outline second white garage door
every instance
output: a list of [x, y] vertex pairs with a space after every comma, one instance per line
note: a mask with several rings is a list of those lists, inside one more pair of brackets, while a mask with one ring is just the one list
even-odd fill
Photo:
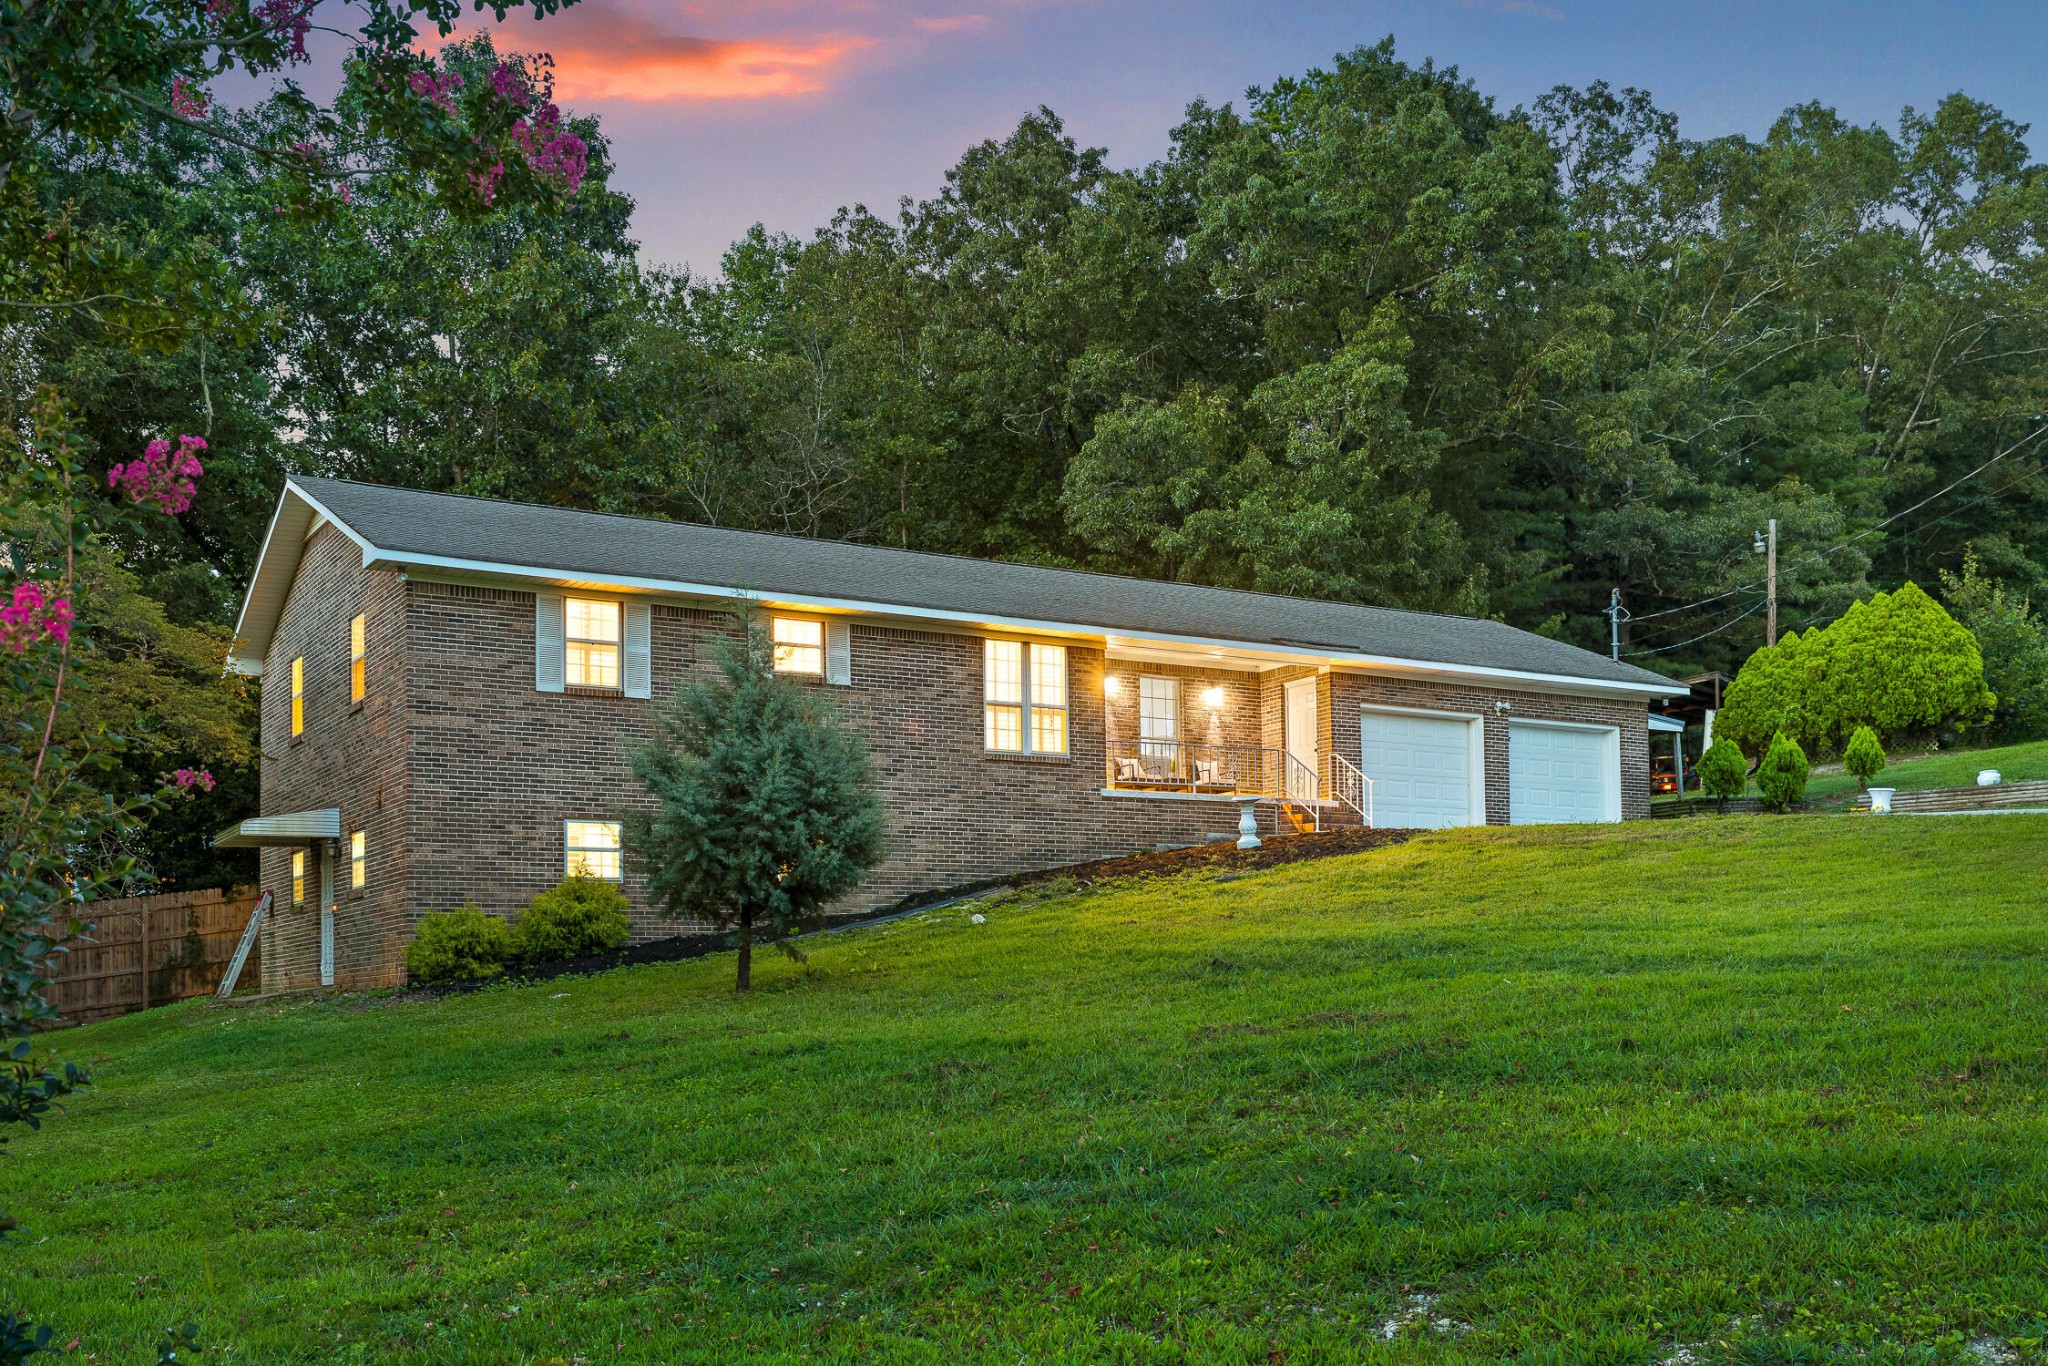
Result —
[[1362, 771], [1373, 780], [1374, 822], [1382, 828], [1437, 828], [1473, 824], [1471, 723], [1464, 719], [1394, 713], [1365, 712], [1362, 717]]
[[1619, 820], [1617, 732], [1605, 729], [1578, 729], [1513, 722], [1509, 728], [1510, 821], [1514, 824], [1597, 822]]

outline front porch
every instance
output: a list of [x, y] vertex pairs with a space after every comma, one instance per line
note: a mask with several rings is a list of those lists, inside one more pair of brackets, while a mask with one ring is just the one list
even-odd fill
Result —
[[1149, 794], [1226, 799], [1254, 796], [1278, 804], [1282, 818], [1297, 831], [1374, 824], [1372, 781], [1330, 745], [1327, 693], [1314, 670], [1240, 672], [1146, 660], [1110, 658], [1105, 676], [1105, 794]]

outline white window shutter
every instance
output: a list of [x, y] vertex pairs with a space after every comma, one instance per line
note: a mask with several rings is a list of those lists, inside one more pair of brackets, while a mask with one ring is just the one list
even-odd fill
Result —
[[843, 622], [826, 622], [826, 683], [838, 685], [850, 685], [852, 681], [850, 636], [850, 625]]
[[622, 670], [623, 692], [626, 697], [645, 698], [651, 697], [651, 605], [629, 602], [624, 606], [623, 665]]
[[565, 644], [564, 599], [562, 594], [539, 592], [536, 596], [536, 689], [545, 692], [563, 692], [565, 683]]

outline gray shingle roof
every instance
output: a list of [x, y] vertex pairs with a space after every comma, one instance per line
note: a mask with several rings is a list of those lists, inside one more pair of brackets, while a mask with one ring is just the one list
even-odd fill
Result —
[[1635, 685], [1674, 684], [1660, 675], [1497, 622], [943, 555], [297, 476], [291, 481], [370, 543], [399, 557], [432, 556], [555, 571], [567, 578], [659, 580], [703, 585], [793, 601], [849, 600], [984, 618], [1066, 624], [1114, 633], [1162, 634], [1313, 653], [1341, 653]]

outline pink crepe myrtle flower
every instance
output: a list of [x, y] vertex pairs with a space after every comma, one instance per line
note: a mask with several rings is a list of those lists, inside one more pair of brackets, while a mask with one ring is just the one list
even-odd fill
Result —
[[[489, 205], [494, 201], [498, 183], [507, 170], [500, 156], [486, 170], [467, 172], [467, 178], [483, 204]], [[485, 143], [483, 150], [486, 156], [495, 156], [495, 149]]]
[[60, 645], [66, 644], [76, 616], [67, 598], [58, 597], [38, 583], [26, 581], [16, 585], [10, 602], [0, 608], [0, 647], [17, 654], [46, 639]]
[[427, 99], [446, 114], [455, 112], [453, 94], [464, 85], [463, 77], [458, 72], [449, 72], [439, 76], [429, 71], [416, 71], [409, 78], [409, 86], [414, 93]]
[[520, 119], [508, 131], [531, 170], [539, 177], [557, 183], [568, 193], [575, 193], [588, 171], [588, 145], [579, 135], [560, 129], [560, 110], [552, 102], [539, 107], [530, 120]]
[[173, 79], [170, 106], [173, 113], [181, 118], [197, 120], [206, 117], [210, 103], [210, 97], [202, 90], [182, 77]]
[[285, 62], [296, 64], [311, 61], [305, 45], [311, 25], [310, 14], [317, 0], [263, 0], [251, 12], [253, 18], [272, 32], [290, 40], [284, 55]]
[[492, 91], [501, 101], [523, 110], [531, 105], [532, 97], [526, 87], [523, 69], [519, 64], [507, 61], [499, 63], [492, 72], [490, 79]]
[[211, 791], [217, 783], [214, 777], [205, 769], [194, 770], [189, 768], [181, 768], [172, 775], [174, 783], [181, 789], [188, 789], [196, 787], [203, 792]]
[[167, 439], [158, 439], [149, 443], [142, 458], [123, 465], [118, 464], [108, 470], [108, 487], [124, 490], [135, 503], [153, 502], [167, 514], [176, 515], [188, 509], [196, 490], [196, 481], [204, 472], [196, 453], [208, 449], [204, 438], [181, 434], [175, 452]]

